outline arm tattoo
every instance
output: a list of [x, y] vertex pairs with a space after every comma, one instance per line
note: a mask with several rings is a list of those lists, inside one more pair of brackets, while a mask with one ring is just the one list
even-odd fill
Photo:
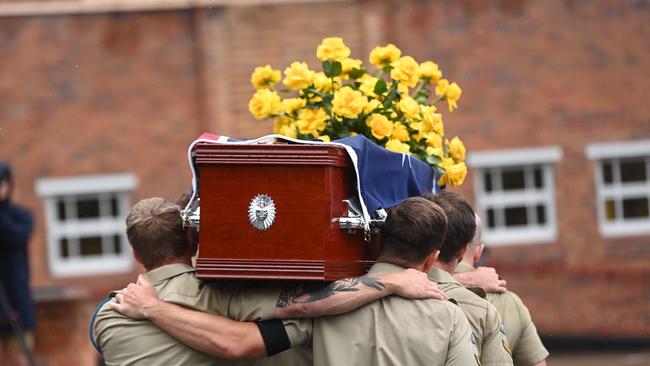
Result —
[[[349, 278], [336, 281], [321, 289], [303, 294], [298, 291], [298, 289], [286, 289], [281, 292], [276, 306], [280, 308], [286, 307], [293, 303], [309, 303], [325, 299], [339, 292], [354, 292], [359, 291], [361, 285], [375, 289], [382, 292], [386, 285], [378, 279], [373, 277], [363, 276], [364, 277], [353, 278]], [[306, 296], [306, 299], [297, 299], [302, 296]]]

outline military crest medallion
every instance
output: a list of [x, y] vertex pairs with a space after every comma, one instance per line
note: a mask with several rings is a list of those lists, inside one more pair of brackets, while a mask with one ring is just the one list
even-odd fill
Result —
[[271, 197], [265, 194], [255, 195], [249, 205], [248, 214], [250, 224], [258, 230], [263, 231], [269, 229], [274, 222], [276, 215], [276, 208], [274, 202]]

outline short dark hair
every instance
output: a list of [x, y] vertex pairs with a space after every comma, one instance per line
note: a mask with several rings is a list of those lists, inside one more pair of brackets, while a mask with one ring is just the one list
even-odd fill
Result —
[[142, 200], [132, 207], [128, 214], [126, 221], [128, 240], [144, 266], [148, 270], [156, 268], [170, 260], [180, 258], [187, 254], [188, 244], [184, 230], [179, 206], [163, 198], [156, 197]]
[[476, 224], [474, 211], [467, 201], [458, 193], [448, 191], [444, 191], [434, 195], [428, 195], [427, 198], [441, 207], [444, 211], [448, 220], [446, 237], [442, 246], [438, 260], [444, 263], [450, 263], [453, 259], [458, 257], [460, 253], [468, 244], [473, 239], [476, 229]]
[[445, 237], [447, 222], [444, 212], [437, 204], [420, 197], [411, 197], [390, 209], [382, 231], [382, 239], [380, 253], [380, 257], [394, 260], [401, 264], [408, 265], [420, 263], [435, 250], [439, 249], [442, 245]]

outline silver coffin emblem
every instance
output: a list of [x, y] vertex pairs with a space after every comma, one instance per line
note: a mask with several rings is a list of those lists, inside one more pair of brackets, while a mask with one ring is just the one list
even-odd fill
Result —
[[276, 207], [271, 197], [265, 194], [261, 194], [254, 197], [249, 205], [248, 215], [250, 224], [258, 230], [263, 231], [269, 229], [272, 225], [276, 216]]

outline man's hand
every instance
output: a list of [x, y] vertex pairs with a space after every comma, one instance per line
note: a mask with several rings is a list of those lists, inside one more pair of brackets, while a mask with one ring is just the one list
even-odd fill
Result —
[[136, 284], [131, 283], [114, 297], [113, 301], [108, 304], [110, 308], [123, 314], [131, 318], [140, 319], [147, 318], [147, 312], [151, 310], [159, 301], [158, 295], [155, 289], [147, 279], [143, 275], [139, 275]]
[[466, 272], [456, 273], [453, 275], [456, 280], [467, 287], [480, 287], [489, 293], [498, 293], [507, 291], [506, 285], [506, 281], [501, 279], [495, 269], [491, 267], [479, 267], [475, 270]]
[[429, 279], [426, 273], [413, 269], [408, 269], [404, 271], [382, 275], [382, 279], [393, 291], [396, 295], [410, 299], [419, 299], [432, 298], [440, 300], [448, 299], [445, 293], [433, 282]]

